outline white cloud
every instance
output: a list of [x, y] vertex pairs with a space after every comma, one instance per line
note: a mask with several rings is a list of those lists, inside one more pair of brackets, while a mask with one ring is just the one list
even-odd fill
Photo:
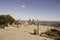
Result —
[[27, 6], [25, 5], [20, 6], [23, 8], [24, 8]]

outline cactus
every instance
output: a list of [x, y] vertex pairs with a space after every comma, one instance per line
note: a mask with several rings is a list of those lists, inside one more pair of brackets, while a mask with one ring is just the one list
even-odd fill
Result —
[[34, 35], [36, 35], [37, 34], [37, 30], [35, 28], [34, 30]]

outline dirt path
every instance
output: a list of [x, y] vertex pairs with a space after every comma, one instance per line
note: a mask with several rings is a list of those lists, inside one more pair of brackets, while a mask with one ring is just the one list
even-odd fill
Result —
[[48, 40], [52, 40], [52, 39], [39, 36], [29, 34], [31, 33], [29, 32], [32, 32], [34, 28], [33, 26], [29, 27], [23, 26], [20, 28], [16, 28], [4, 29], [0, 29], [0, 40], [43, 40], [47, 39]]

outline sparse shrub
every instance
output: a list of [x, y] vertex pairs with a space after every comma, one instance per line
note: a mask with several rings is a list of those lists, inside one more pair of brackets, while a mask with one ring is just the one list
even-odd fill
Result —
[[53, 32], [52, 36], [56, 37], [60, 37], [59, 36], [57, 33]]
[[55, 29], [50, 29], [52, 30], [47, 30], [45, 33], [46, 35], [56, 37], [60, 37], [59, 33], [60, 35], [60, 31]]
[[44, 33], [46, 34], [50, 36], [51, 36], [52, 33], [51, 30], [48, 30]]
[[0, 28], [3, 29], [6, 27], [4, 25], [0, 25]]

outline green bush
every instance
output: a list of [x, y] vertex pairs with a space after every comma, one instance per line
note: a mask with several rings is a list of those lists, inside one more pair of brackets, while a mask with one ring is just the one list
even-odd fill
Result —
[[0, 25], [0, 28], [3, 29], [6, 27], [4, 25]]
[[52, 30], [47, 30], [45, 33], [46, 35], [56, 37], [60, 37], [59, 33], [60, 35], [60, 31], [59, 31], [55, 29], [50, 29]]
[[60, 36], [56, 33], [54, 32], [53, 31], [52, 36], [57, 37], [58, 37]]
[[44, 33], [50, 36], [52, 35], [52, 31], [50, 30], [48, 30]]

